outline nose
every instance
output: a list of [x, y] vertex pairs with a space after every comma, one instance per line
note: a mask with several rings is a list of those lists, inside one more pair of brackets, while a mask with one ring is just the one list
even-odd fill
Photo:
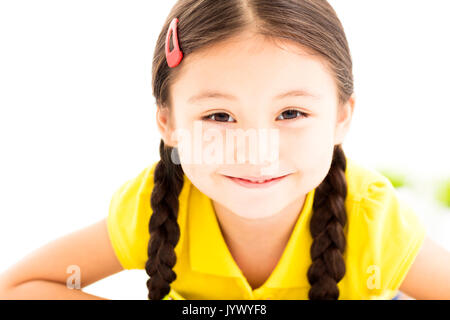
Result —
[[228, 139], [228, 144], [231, 140], [233, 144], [232, 148], [227, 147], [227, 152], [230, 151], [234, 152], [233, 156], [235, 163], [242, 164], [247, 164], [247, 163], [263, 167], [268, 166], [272, 166], [278, 162], [280, 151], [280, 137], [279, 130], [275, 128], [266, 128], [252, 129], [250, 128], [245, 131], [237, 129], [234, 133], [232, 140]]
[[[245, 148], [246, 145], [240, 145], [236, 148], [235, 157], [235, 165], [241, 166], [239, 172], [245, 172], [246, 176], [256, 177], [263, 176], [275, 176], [279, 173], [280, 165], [280, 161], [278, 152], [271, 152], [271, 155], [261, 155], [257, 150], [256, 153], [258, 154], [252, 156], [252, 153], [255, 153], [254, 148], [249, 148]], [[248, 153], [244, 152], [248, 149], [254, 150]]]

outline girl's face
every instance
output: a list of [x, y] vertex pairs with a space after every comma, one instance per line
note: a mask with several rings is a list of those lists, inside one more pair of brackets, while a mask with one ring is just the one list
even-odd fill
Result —
[[[349, 127], [354, 104], [353, 97], [338, 113], [337, 89], [333, 78], [319, 56], [312, 56], [297, 45], [287, 42], [277, 43], [249, 33], [185, 57], [180, 66], [180, 73], [170, 88], [173, 114], [167, 115], [158, 108], [158, 125], [166, 144], [178, 147], [182, 167], [186, 175], [196, 188], [216, 202], [243, 218], [255, 219], [273, 216], [295, 201], [301, 201], [306, 194], [321, 183], [330, 169], [334, 146], [341, 143]], [[226, 177], [260, 177], [265, 175], [276, 177], [288, 175], [275, 184], [262, 188], [247, 188]], [[272, 158], [262, 156], [258, 143], [266, 146]], [[284, 93], [295, 90], [304, 94], [280, 96]]]

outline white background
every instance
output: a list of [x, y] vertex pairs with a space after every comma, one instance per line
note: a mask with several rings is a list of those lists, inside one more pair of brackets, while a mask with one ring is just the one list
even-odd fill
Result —
[[[155, 105], [151, 90], [151, 66], [154, 47], [163, 22], [175, 1], [85, 1], [30, 1], [0, 1], [0, 212], [2, 220], [0, 227], [0, 272], [43, 244], [106, 217], [112, 193], [122, 184], [159, 158], [158, 148], [160, 139], [155, 120]], [[450, 48], [448, 39], [450, 3], [444, 0], [421, 1], [403, 0], [387, 1], [331, 0], [345, 28], [354, 63], [356, 106], [352, 127], [344, 145], [346, 154], [368, 166], [391, 165], [405, 170], [428, 186], [432, 179], [449, 174], [450, 155], [448, 146], [450, 105], [449, 98]], [[114, 299], [146, 299], [145, 271], [125, 271], [84, 288], [87, 292]], [[433, 236], [443, 245], [450, 249], [450, 239], [444, 233], [450, 226], [449, 213], [437, 215], [438, 208], [409, 194], [411, 200], [434, 231]]]

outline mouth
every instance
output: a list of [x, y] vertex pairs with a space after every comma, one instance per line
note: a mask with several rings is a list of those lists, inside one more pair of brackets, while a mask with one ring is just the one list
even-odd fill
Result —
[[248, 188], [264, 188], [272, 186], [279, 182], [291, 174], [287, 174], [287, 175], [276, 177], [261, 177], [257, 178], [253, 177], [248, 177], [242, 178], [223, 175], [227, 178], [233, 182], [241, 186]]

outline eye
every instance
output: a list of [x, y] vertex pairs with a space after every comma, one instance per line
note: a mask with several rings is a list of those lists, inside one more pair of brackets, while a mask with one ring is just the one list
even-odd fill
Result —
[[218, 113], [214, 113], [203, 117], [202, 120], [212, 120], [218, 122], [231, 122], [233, 121], [228, 121], [227, 118], [228, 116], [228, 119], [233, 119], [231, 116], [226, 113], [220, 112]]
[[[290, 109], [283, 112], [282, 113], [277, 119], [281, 116], [283, 118], [280, 120], [290, 120], [295, 119], [299, 116], [298, 115], [302, 118], [307, 118], [309, 115], [306, 113], [294, 109]], [[234, 119], [226, 113], [222, 112], [217, 112], [219, 113], [214, 113], [203, 117], [202, 120], [212, 120], [216, 122], [233, 122], [232, 120], [230, 121], [230, 119]]]
[[[302, 112], [298, 110], [293, 109], [289, 109], [281, 113], [280, 117], [284, 118], [280, 120], [285, 120], [287, 117], [287, 120], [291, 120], [297, 118], [296, 115], [300, 114], [300, 117], [303, 118], [307, 118], [309, 115], [306, 113]], [[279, 119], [279, 117], [276, 118]]]

